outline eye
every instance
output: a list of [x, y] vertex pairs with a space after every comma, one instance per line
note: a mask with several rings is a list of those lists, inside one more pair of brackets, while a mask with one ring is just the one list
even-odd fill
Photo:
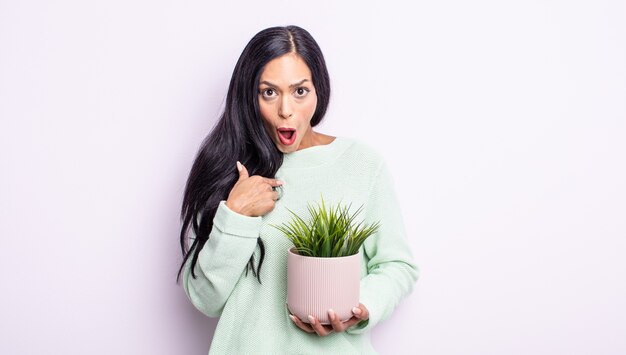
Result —
[[302, 87], [300, 87], [296, 89], [297, 96], [302, 97], [306, 96], [310, 90], [308, 88]]
[[265, 97], [270, 98], [268, 97], [272, 97], [275, 92], [274, 89], [270, 88], [266, 89], [261, 90], [261, 94]]

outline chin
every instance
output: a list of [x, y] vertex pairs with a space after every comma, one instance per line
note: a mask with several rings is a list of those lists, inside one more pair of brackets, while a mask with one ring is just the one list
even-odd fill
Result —
[[293, 146], [287, 147], [281, 147], [283, 148], [278, 150], [280, 150], [284, 153], [291, 153], [296, 151], [298, 149], [295, 146], [295, 144], [291, 145]]
[[277, 149], [283, 153], [291, 153], [297, 151], [299, 146], [299, 142], [297, 141], [292, 144], [288, 146], [283, 145], [283, 144], [279, 142], [281, 141], [277, 142], [275, 140], [274, 144], [276, 145]]

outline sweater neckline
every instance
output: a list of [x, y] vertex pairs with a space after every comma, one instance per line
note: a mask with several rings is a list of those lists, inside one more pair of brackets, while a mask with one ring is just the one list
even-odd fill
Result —
[[306, 168], [317, 167], [332, 162], [341, 155], [350, 144], [350, 141], [344, 137], [340, 136], [336, 136], [336, 138], [331, 142], [327, 144], [314, 146], [288, 153], [283, 153], [283, 162], [280, 168]]

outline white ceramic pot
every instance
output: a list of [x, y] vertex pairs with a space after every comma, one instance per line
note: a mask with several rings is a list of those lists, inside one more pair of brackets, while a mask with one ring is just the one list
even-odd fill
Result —
[[331, 324], [327, 313], [328, 309], [333, 309], [341, 321], [352, 318], [352, 308], [359, 305], [361, 251], [353, 255], [341, 257], [312, 257], [298, 255], [294, 247], [288, 250], [287, 269], [288, 277], [287, 304], [289, 311], [303, 321], [308, 323], [308, 314], [313, 315], [323, 324]]

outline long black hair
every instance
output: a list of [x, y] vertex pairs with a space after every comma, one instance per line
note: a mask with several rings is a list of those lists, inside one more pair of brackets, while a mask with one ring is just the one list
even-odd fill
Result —
[[[273, 59], [294, 51], [303, 59], [309, 68], [317, 96], [317, 106], [310, 123], [312, 127], [318, 125], [325, 115], [330, 97], [330, 80], [322, 52], [315, 40], [305, 29], [293, 25], [284, 27], [273, 27], [262, 30], [253, 37], [245, 47], [236, 64], [229, 85], [224, 111], [210, 133], [203, 141], [193, 164], [186, 184], [181, 213], [182, 226], [180, 236], [180, 243], [183, 256], [183, 261], [178, 271], [177, 283], [188, 259], [192, 256], [191, 267], [192, 278], [196, 278], [194, 270], [199, 253], [207, 241], [213, 226], [213, 220], [221, 200], [226, 200], [239, 175], [236, 165], [236, 160], [245, 165], [250, 175], [258, 175], [273, 178], [283, 161], [283, 153], [279, 151], [263, 125], [258, 102], [258, 87], [261, 74], [266, 64]], [[260, 283], [260, 272], [265, 253], [263, 242], [259, 236], [257, 243], [260, 250], [260, 258], [256, 271], [254, 265], [254, 253], [246, 266], [246, 276], [250, 268]], [[195, 238], [187, 238], [189, 227], [193, 228]], [[190, 246], [188, 239], [194, 239]]]

